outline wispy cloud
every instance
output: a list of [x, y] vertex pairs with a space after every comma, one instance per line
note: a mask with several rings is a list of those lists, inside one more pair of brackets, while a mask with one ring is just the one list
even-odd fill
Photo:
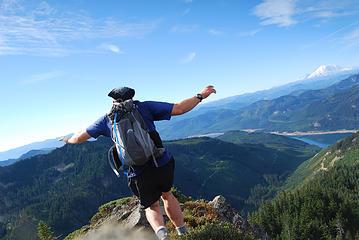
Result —
[[20, 11], [24, 11], [24, 7], [20, 4], [18, 0], [3, 0], [0, 4], [0, 11], [6, 11], [4, 12], [14, 13]]
[[195, 24], [191, 24], [193, 25], [178, 25], [174, 26], [171, 28], [171, 32], [178, 33], [189, 33], [193, 32], [197, 30], [199, 26]]
[[329, 19], [353, 15], [357, 15], [359, 11], [359, 6], [357, 0], [314, 0], [301, 1], [295, 0], [262, 0], [262, 2], [255, 7], [253, 11], [254, 14], [261, 19], [261, 25], [277, 25], [281, 27], [287, 27], [307, 20], [318, 19], [325, 22]]
[[104, 43], [100, 45], [99, 48], [106, 50], [108, 50], [115, 53], [119, 54], [123, 54], [124, 52], [119, 49], [119, 47], [113, 44]]
[[188, 8], [183, 12], [183, 15], [187, 15], [190, 11], [192, 9]]
[[57, 11], [48, 4], [48, 3], [43, 1], [43, 3], [42, 1], [34, 11], [35, 14], [42, 15], [48, 15], [52, 14], [56, 12]]
[[345, 16], [351, 15], [351, 13], [349, 12], [344, 12], [340, 13], [332, 11], [328, 11], [324, 10], [325, 11], [319, 11], [315, 13], [314, 14], [313, 16], [317, 18], [331, 18]]
[[192, 3], [192, 0], [184, 0], [185, 3]]
[[256, 29], [254, 30], [245, 32], [241, 32], [237, 34], [239, 37], [252, 37], [257, 34], [257, 33], [261, 31], [261, 29]]
[[20, 82], [22, 84], [34, 84], [40, 82], [46, 81], [58, 78], [58, 77], [63, 76], [63, 74], [62, 72], [54, 71], [56, 72], [51, 72], [43, 73], [32, 75]]
[[298, 22], [292, 18], [295, 13], [295, 6], [296, 0], [265, 0], [260, 4], [256, 6], [254, 10], [254, 14], [262, 20], [261, 24], [266, 25], [275, 24], [281, 27], [287, 27]]
[[347, 46], [348, 47], [356, 46], [359, 45], [359, 28], [357, 28], [355, 29], [343, 37], [342, 40]]
[[[345, 32], [349, 29], [353, 28], [354, 26], [359, 24], [359, 21], [355, 22], [354, 22], [348, 25], [343, 26], [335, 31], [328, 34], [309, 44], [304, 45], [301, 49], [305, 49], [316, 46], [317, 45], [326, 40], [328, 40], [334, 38], [341, 40], [342, 43], [348, 46], [348, 44], [350, 45], [354, 45], [352, 44], [355, 43], [355, 39], [356, 33], [355, 35], [356, 30], [352, 31], [351, 33], [347, 34], [343, 37], [340, 37], [339, 34], [343, 32]], [[359, 37], [358, 39], [357, 38], [359, 44]]]
[[77, 46], [75, 47], [77, 41], [96, 39], [117, 39], [127, 37], [141, 38], [156, 28], [157, 22], [143, 23], [125, 23], [112, 18], [102, 19], [95, 19], [82, 13], [66, 12], [59, 12], [51, 7], [48, 3], [42, 2], [37, 6], [31, 9], [27, 9], [21, 5], [15, 0], [4, 0], [0, 6], [0, 55], [24, 54], [35, 55], [65, 55], [72, 52], [89, 51], [88, 49], [82, 49]]
[[188, 54], [185, 58], [180, 61], [183, 63], [187, 63], [193, 61], [193, 60], [196, 56], [196, 52], [192, 52]]
[[215, 35], [219, 35], [223, 34], [223, 32], [218, 30], [212, 29], [210, 29], [209, 32], [210, 34]]

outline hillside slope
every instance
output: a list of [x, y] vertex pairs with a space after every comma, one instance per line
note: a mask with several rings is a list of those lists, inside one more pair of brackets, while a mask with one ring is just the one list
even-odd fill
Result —
[[353, 164], [359, 162], [359, 132], [357, 133], [338, 141], [337, 143], [325, 149], [324, 149], [308, 160], [302, 163], [296, 170], [287, 180], [284, 189], [294, 189], [308, 182], [315, 177], [318, 173], [327, 171], [337, 165], [344, 164]]
[[[69, 232], [85, 224], [87, 220], [93, 215], [98, 206], [111, 200], [130, 195], [124, 175], [118, 180], [112, 172], [107, 161], [107, 150], [112, 143], [110, 139], [100, 138], [94, 142], [87, 142], [80, 145], [67, 145], [48, 154], [36, 156], [16, 163], [7, 167], [0, 167], [0, 216], [7, 217], [5, 224], [11, 224], [13, 232], [20, 232], [25, 222], [43, 220], [55, 228], [59, 234]], [[210, 199], [219, 194], [224, 195], [232, 205], [239, 209], [243, 207], [244, 201], [249, 195], [251, 188], [258, 184], [265, 182], [265, 174], [286, 175], [291, 172], [302, 162], [312, 156], [318, 151], [317, 147], [307, 145], [302, 152], [294, 148], [278, 149], [260, 144], [235, 144], [209, 138], [196, 138], [163, 143], [175, 157], [176, 162], [175, 181], [175, 186], [181, 189], [185, 194], [193, 197]], [[20, 212], [23, 219], [17, 219]], [[27, 234], [25, 239], [33, 239]], [[0, 223], [0, 227], [4, 227], [4, 223]], [[28, 233], [28, 229], [22, 230]]]
[[[114, 176], [106, 161], [107, 153], [106, 149], [110, 148], [111, 142], [104, 139], [100, 139], [95, 142], [87, 142], [80, 145], [65, 145], [64, 147], [57, 149], [46, 155], [39, 155], [16, 163], [6, 167], [0, 167], [0, 215], [5, 216], [7, 221], [5, 224], [12, 226], [13, 232], [21, 232], [24, 227], [23, 221], [30, 223], [39, 219], [44, 220], [56, 228], [59, 233], [67, 232], [77, 228], [83, 224], [96, 210], [98, 206], [113, 199], [130, 195], [125, 178], [118, 179]], [[16, 239], [34, 239], [31, 235], [25, 234]], [[19, 215], [23, 219], [17, 219]]]
[[283, 191], [280, 191], [273, 200], [264, 202], [257, 213], [252, 214], [250, 222], [259, 224], [264, 227], [267, 233], [274, 239], [359, 239], [359, 202], [358, 198], [359, 190], [359, 133], [356, 133], [323, 150], [312, 158], [301, 164], [291, 177], [288, 179]]
[[359, 202], [358, 198], [359, 190], [359, 156], [357, 152], [355, 163], [343, 162], [327, 170], [318, 172], [315, 178], [293, 191], [283, 191], [278, 194], [274, 200], [265, 202], [260, 208], [258, 212], [252, 215], [251, 222], [259, 224], [264, 227], [265, 231], [270, 235], [272, 239], [359, 239]]

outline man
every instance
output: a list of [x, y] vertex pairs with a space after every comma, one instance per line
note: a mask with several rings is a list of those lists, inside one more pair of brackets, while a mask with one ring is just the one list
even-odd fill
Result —
[[[151, 226], [160, 240], [164, 240], [169, 239], [164, 223], [163, 217], [159, 207], [159, 198], [162, 198], [167, 216], [175, 226], [179, 235], [184, 235], [188, 233], [178, 201], [173, 195], [170, 190], [173, 184], [174, 160], [172, 156], [166, 150], [161, 157], [156, 158], [157, 168], [152, 160], [144, 164], [146, 165], [127, 168], [128, 183], [131, 190], [140, 200], [142, 206], [145, 210], [146, 217]], [[165, 120], [170, 120], [171, 116], [181, 115], [191, 110], [204, 99], [216, 91], [213, 86], [207, 86], [197, 95], [182, 101], [176, 104], [149, 101], [145, 102], [135, 102], [136, 107], [146, 124], [151, 138], [157, 147], [163, 147], [162, 142], [155, 128], [154, 121]], [[59, 140], [71, 144], [78, 144], [83, 142], [92, 137], [96, 138], [101, 135], [111, 137], [112, 125], [109, 118], [111, 114], [106, 114], [85, 130], [78, 133], [69, 138], [65, 136]], [[134, 90], [126, 87], [113, 89], [108, 95], [116, 101], [124, 101], [130, 99], [134, 96]]]

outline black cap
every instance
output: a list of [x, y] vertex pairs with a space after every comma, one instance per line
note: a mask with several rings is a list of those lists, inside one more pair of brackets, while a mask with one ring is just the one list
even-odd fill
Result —
[[115, 88], [107, 95], [110, 97], [111, 97], [116, 100], [125, 101], [133, 98], [135, 94], [135, 90], [131, 88], [125, 87], [121, 87], [119, 88]]

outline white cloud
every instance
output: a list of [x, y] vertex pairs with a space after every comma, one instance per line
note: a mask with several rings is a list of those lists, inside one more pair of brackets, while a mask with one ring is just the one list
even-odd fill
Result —
[[187, 63], [193, 61], [193, 60], [196, 56], [196, 52], [192, 52], [188, 54], [188, 56], [181, 60], [183, 61], [180, 62], [184, 63]]
[[14, 13], [20, 11], [24, 11], [24, 7], [20, 4], [18, 0], [3, 0], [0, 5], [0, 10], [1, 12], [5, 12]]
[[54, 72], [43, 73], [37, 74], [30, 76], [21, 82], [23, 84], [33, 84], [39, 82], [41, 82], [54, 79], [59, 77], [63, 75], [63, 73], [61, 72], [56, 71]]
[[111, 44], [103, 43], [105, 44], [100, 45], [99, 48], [100, 48], [111, 51], [112, 52], [119, 54], [123, 54], [124, 52], [120, 50], [118, 46]]
[[220, 35], [224, 33], [222, 32], [214, 29], [210, 29], [209, 32], [210, 34], [215, 35]]
[[183, 15], [187, 15], [190, 11], [192, 9], [188, 8], [183, 12]]
[[[341, 40], [342, 43], [350, 47], [359, 43], [359, 29], [355, 30], [354, 30], [350, 33], [345, 35], [344, 37], [339, 35], [343, 32], [345, 32], [349, 29], [352, 29], [354, 26], [359, 24], [359, 21], [352, 23], [348, 25], [345, 25], [335, 31], [330, 33], [315, 41], [305, 45], [300, 49], [305, 49], [313, 47], [319, 44], [323, 41], [327, 41], [335, 39], [336, 41]], [[357, 34], [358, 31], [358, 36]]]
[[[277, 25], [281, 27], [286, 27], [302, 22], [315, 19], [320, 19], [324, 23], [322, 20], [326, 20], [350, 15], [357, 15], [359, 11], [358, 0], [315, 0], [317, 1], [311, 0], [302, 1], [294, 0], [262, 0], [262, 2], [255, 7], [253, 13], [262, 20], [261, 25]], [[316, 26], [320, 26], [317, 23]]]
[[180, 33], [189, 33], [193, 32], [198, 29], [199, 26], [195, 24], [191, 25], [178, 25], [174, 26], [171, 28], [171, 32]]
[[276, 24], [282, 27], [286, 27], [298, 23], [292, 18], [295, 13], [295, 6], [296, 0], [265, 0], [260, 4], [255, 7], [254, 12], [255, 15], [262, 19], [261, 25], [265, 25]]
[[51, 7], [47, 2], [41, 2], [35, 10], [34, 12], [39, 15], [49, 15], [55, 12], [56, 10], [52, 8]]
[[349, 40], [359, 40], [359, 29], [355, 29], [355, 30], [351, 32], [351, 33], [344, 37], [344, 39]]
[[261, 31], [261, 29], [257, 29], [250, 31], [246, 32], [242, 32], [238, 33], [238, 36], [241, 37], [252, 37], [257, 34], [257, 33]]
[[356, 29], [355, 29], [348, 34], [343, 37], [342, 40], [347, 46], [347, 47], [351, 47], [357, 45], [359, 45], [359, 28], [358, 28]]
[[338, 13], [333, 11], [320, 11], [316, 13], [315, 12], [314, 17], [321, 18], [329, 18], [345, 16], [349, 15], [349, 13], [347, 12], [342, 13]]
[[75, 52], [89, 52], [89, 49], [83, 49], [79, 46], [75, 47], [76, 43], [87, 39], [110, 39], [112, 40], [127, 37], [141, 38], [156, 28], [157, 22], [141, 23], [125, 23], [112, 18], [102, 19], [95, 19], [81, 13], [67, 12], [60, 13], [46, 2], [42, 2], [37, 6], [32, 9], [25, 9], [15, 0], [4, 0], [0, 6], [0, 55], [26, 54], [31, 55], [66, 55]]

